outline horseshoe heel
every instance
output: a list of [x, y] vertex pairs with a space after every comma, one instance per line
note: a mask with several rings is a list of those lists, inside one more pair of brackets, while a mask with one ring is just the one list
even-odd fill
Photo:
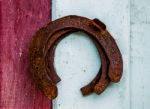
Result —
[[109, 62], [106, 60], [108, 60], [105, 54], [102, 50], [103, 49], [99, 49], [100, 53], [102, 54], [101, 57], [101, 62], [103, 66], [102, 65], [102, 70], [103, 70], [101, 74], [101, 76], [98, 81], [95, 85], [94, 87], [94, 91], [96, 94], [100, 94], [106, 89], [110, 82], [110, 80], [108, 76], [108, 72]]
[[[100, 92], [96, 94], [99, 94], [101, 91], [101, 93], [105, 90], [108, 85], [110, 81], [108, 78], [108, 76], [104, 78], [104, 75], [107, 75], [108, 72], [107, 71], [108, 63], [107, 65], [108, 62], [106, 61], [108, 61], [105, 56], [103, 51], [99, 44], [98, 44], [96, 40], [95, 42], [93, 38], [93, 42], [94, 41], [99, 53], [101, 60], [101, 67], [99, 72], [93, 80], [87, 85], [81, 88], [82, 94], [84, 95], [88, 95], [94, 91], [95, 92], [98, 92], [98, 91]], [[102, 88], [101, 86], [97, 88], [96, 87], [96, 91], [95, 90], [95, 85], [99, 83], [97, 82], [102, 82], [102, 81], [108, 81], [103, 84], [105, 84]], [[101, 81], [99, 80], [103, 80]]]

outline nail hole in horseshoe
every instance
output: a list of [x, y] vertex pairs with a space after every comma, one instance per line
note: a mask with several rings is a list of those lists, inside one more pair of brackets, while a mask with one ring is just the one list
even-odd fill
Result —
[[[58, 74], [62, 81], [57, 85], [59, 89], [59, 95], [57, 96], [61, 95], [61, 97], [65, 94], [63, 93], [67, 93], [73, 96], [77, 94], [75, 94], [72, 95], [72, 93], [79, 93], [79, 95], [81, 95], [80, 88], [84, 86], [95, 77], [95, 76], [98, 72], [100, 68], [101, 63], [100, 61], [100, 57], [97, 49], [95, 45], [88, 35], [85, 34], [80, 32], [75, 32], [77, 33], [72, 34], [65, 38], [60, 42], [56, 48], [55, 54], [55, 58], [54, 65]], [[69, 90], [68, 91], [68, 92], [65, 91]], [[63, 98], [64, 100], [64, 97]]]

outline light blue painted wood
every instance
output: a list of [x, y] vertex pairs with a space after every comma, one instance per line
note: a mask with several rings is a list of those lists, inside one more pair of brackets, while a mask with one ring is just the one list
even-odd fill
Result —
[[[63, 80], [59, 85], [59, 90], [60, 90], [58, 98], [54, 102], [54, 109], [82, 109], [84, 108], [89, 109], [93, 108], [94, 109], [131, 109], [149, 109], [150, 105], [150, 84], [149, 86], [150, 69], [149, 64], [150, 66], [150, 52], [149, 48], [150, 36], [149, 38], [150, 30], [150, 0], [121, 0], [95, 0], [93, 3], [93, 0], [55, 0], [55, 12], [53, 12], [53, 19], [55, 19], [67, 15], [71, 14], [75, 14], [92, 18], [98, 18], [106, 24], [108, 29], [115, 38], [123, 56], [124, 62], [124, 74], [122, 79], [120, 83], [116, 84], [111, 84], [108, 88], [102, 95], [98, 96], [94, 94], [90, 96], [86, 97], [82, 97], [79, 88], [84, 85], [90, 80], [94, 77], [98, 70], [100, 64], [97, 51], [94, 45], [86, 35], [82, 34], [73, 34], [69, 37], [65, 39], [61, 42], [57, 48], [56, 53], [56, 58], [55, 65], [59, 74]], [[69, 80], [73, 82], [73, 85], [69, 86], [71, 83], [68, 82]], [[61, 52], [63, 48], [66, 51]]]
[[62, 79], [61, 83], [59, 85], [59, 94], [58, 98], [54, 102], [54, 108], [57, 109], [92, 109], [90, 108], [97, 109], [101, 108], [106, 109], [110, 108], [115, 109], [124, 109], [122, 108], [128, 109], [129, 107], [129, 53], [130, 42], [129, 37], [129, 0], [123, 0], [122, 1], [116, 0], [95, 0], [93, 3], [93, 0], [55, 0], [55, 14], [53, 13], [54, 18], [58, 18], [66, 15], [73, 14], [84, 16], [91, 18], [98, 18], [102, 20], [108, 27], [108, 29], [112, 34], [116, 40], [122, 53], [124, 60], [124, 74], [122, 79], [120, 83], [116, 84], [111, 84], [107, 89], [102, 95], [98, 96], [94, 94], [90, 96], [86, 97], [82, 97], [81, 93], [79, 89], [84, 85], [88, 83], [96, 74], [99, 68], [100, 63], [99, 60], [96, 48], [90, 40], [89, 38], [82, 34], [74, 34], [67, 38], [62, 41], [58, 46], [56, 52], [55, 65], [58, 72]]
[[131, 109], [149, 109], [150, 107], [150, 84], [149, 86], [150, 81], [149, 77], [150, 77], [150, 37], [150, 1], [148, 0], [132, 0], [131, 3]]

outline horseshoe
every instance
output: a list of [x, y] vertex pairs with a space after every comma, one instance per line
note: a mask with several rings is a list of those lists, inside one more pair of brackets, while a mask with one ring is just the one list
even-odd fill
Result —
[[[108, 81], [105, 86], [106, 87], [102, 87], [101, 90], [99, 89], [96, 90], [102, 91], [101, 92], [105, 90], [105, 89], [108, 85], [110, 80], [109, 81], [108, 76], [107, 78], [103, 78], [103, 75], [107, 76], [107, 66], [107, 62], [104, 61], [107, 61], [103, 52], [101, 48], [96, 41], [94, 41], [96, 45], [96, 46], [98, 49], [102, 62], [101, 69], [94, 79], [87, 85], [81, 88], [81, 91], [84, 96], [87, 95], [88, 95], [93, 92], [94, 88], [94, 87], [98, 81], [98, 80], [100, 77], [101, 74], [102, 76], [102, 78], [107, 80], [104, 81]], [[71, 30], [63, 30], [56, 33], [55, 33], [54, 37], [53, 35], [49, 41], [51, 42], [51, 45], [48, 43], [50, 49], [48, 50], [50, 51], [46, 57], [47, 57], [46, 61], [47, 59], [49, 63], [50, 72], [51, 71], [56, 74], [55, 76], [57, 76], [57, 75], [54, 68], [53, 66], [54, 58], [54, 53], [56, 46], [60, 40], [64, 38], [67, 35], [65, 34], [69, 34], [73, 32], [73, 30], [69, 29]], [[61, 35], [61, 38], [57, 40], [57, 37], [60, 37]], [[50, 76], [50, 78], [54, 78], [56, 77], [52, 76]], [[51, 79], [53, 80], [55, 79]]]
[[110, 62], [108, 74], [112, 82], [117, 82], [121, 79], [123, 67], [123, 63], [121, 54], [119, 50], [115, 41], [106, 29], [106, 27], [102, 22], [97, 19], [91, 20], [83, 17], [75, 16], [67, 16], [49, 23], [48, 28], [51, 31], [49, 35], [50, 36], [56, 32], [66, 28], [67, 29], [71, 28], [69, 29], [79, 30], [84, 32], [88, 34], [98, 40], [99, 40], [100, 44], [106, 53]]
[[[30, 49], [30, 54], [31, 70], [33, 73], [33, 74], [35, 81], [40, 88], [43, 92], [49, 99], [53, 99], [56, 98], [57, 94], [57, 88], [53, 82], [47, 77], [46, 68], [45, 69], [46, 65], [45, 59], [46, 55], [48, 52], [49, 47], [47, 47], [47, 44], [51, 36], [55, 33], [64, 29], [72, 29], [76, 31], [82, 31], [93, 37], [94, 39], [98, 41], [102, 48], [108, 58], [109, 62], [108, 71], [108, 75], [111, 81], [116, 82], [118, 82], [120, 79], [122, 75], [123, 65], [121, 54], [114, 40], [108, 32], [105, 25], [97, 19], [91, 20], [83, 17], [75, 16], [67, 16], [65, 17], [64, 17], [49, 23], [46, 27], [38, 31], [33, 39]], [[45, 31], [47, 32], [42, 32]]]

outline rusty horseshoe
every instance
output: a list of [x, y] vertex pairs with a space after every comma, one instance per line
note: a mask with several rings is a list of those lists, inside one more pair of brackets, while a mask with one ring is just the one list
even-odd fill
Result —
[[115, 82], [119, 82], [122, 76], [123, 68], [123, 62], [121, 54], [119, 49], [115, 41], [108, 31], [107, 30], [105, 24], [100, 21], [101, 20], [95, 19], [91, 20], [87, 18], [79, 16], [71, 15], [56, 20], [51, 22], [46, 26], [37, 31], [34, 37], [30, 46], [30, 57], [31, 71], [33, 75], [35, 82], [37, 85], [41, 90], [49, 99], [53, 99], [57, 97], [58, 90], [56, 86], [56, 85], [60, 80], [60, 78], [55, 71], [55, 69], [53, 65], [54, 59], [54, 54], [56, 46], [59, 42], [61, 40], [67, 35], [73, 32], [80, 31], [81, 31], [87, 34], [91, 37], [95, 44], [99, 52], [101, 59], [102, 63], [101, 68], [99, 72], [93, 80], [87, 85], [82, 88], [81, 89], [83, 95], [87, 95], [93, 92], [93, 91], [97, 93], [98, 94], [102, 93], [106, 88], [108, 85], [110, 81]]

